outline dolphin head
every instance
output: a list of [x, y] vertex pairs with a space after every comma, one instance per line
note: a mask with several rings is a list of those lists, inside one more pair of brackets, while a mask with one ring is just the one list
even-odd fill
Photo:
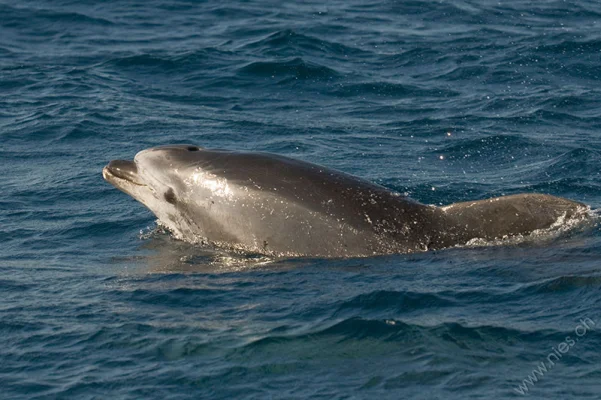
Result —
[[174, 232], [187, 236], [185, 232], [191, 232], [195, 229], [190, 225], [192, 221], [184, 212], [186, 208], [184, 200], [187, 196], [187, 190], [191, 183], [190, 179], [198, 168], [200, 147], [193, 145], [172, 145], [147, 149], [136, 154], [133, 161], [123, 160], [114, 160], [104, 167], [103, 172], [104, 179], [143, 204], [154, 213], [161, 222]]

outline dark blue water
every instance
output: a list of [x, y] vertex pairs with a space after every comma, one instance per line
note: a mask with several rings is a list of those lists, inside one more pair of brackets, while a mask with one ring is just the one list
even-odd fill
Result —
[[550, 193], [601, 207], [601, 9], [596, 1], [334, 1], [327, 3], [124, 0], [103, 2], [63, 1], [0, 1], [0, 393], [2, 399], [74, 398], [162, 399], [233, 398], [412, 399], [601, 398], [601, 230], [594, 224], [577, 227], [557, 237], [493, 246], [460, 248], [420, 254], [349, 260], [272, 260], [250, 255], [233, 255], [188, 245], [157, 229], [152, 213], [102, 180], [101, 169], [110, 159], [129, 158], [143, 148], [170, 143], [195, 143], [202, 146], [269, 151], [327, 165], [373, 180], [425, 203], [437, 204], [523, 192]]

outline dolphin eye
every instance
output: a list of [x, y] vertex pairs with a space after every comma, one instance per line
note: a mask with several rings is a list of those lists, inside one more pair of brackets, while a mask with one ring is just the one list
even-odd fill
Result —
[[174, 192], [172, 188], [169, 188], [165, 194], [164, 193], [164, 198], [168, 203], [176, 205], [177, 199]]
[[187, 149], [189, 151], [199, 151], [199, 148], [195, 146], [188, 146]]

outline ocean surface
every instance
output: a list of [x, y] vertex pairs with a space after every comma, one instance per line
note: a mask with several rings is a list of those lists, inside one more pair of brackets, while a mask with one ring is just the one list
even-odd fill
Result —
[[601, 205], [601, 7], [593, 0], [531, 1], [448, 0], [291, 2], [263, 1], [0, 1], [0, 399], [601, 399], [601, 228], [593, 220], [556, 235], [413, 254], [357, 259], [273, 259], [197, 247], [173, 239], [143, 206], [102, 180], [101, 169], [110, 159], [130, 159], [141, 149], [163, 144], [192, 143], [207, 147], [274, 152], [325, 165], [372, 180], [431, 205], [526, 192], [546, 193], [582, 201], [596, 211]]

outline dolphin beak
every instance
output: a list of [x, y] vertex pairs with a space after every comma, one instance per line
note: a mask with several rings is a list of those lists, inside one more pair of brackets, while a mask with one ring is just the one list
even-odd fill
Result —
[[111, 183], [115, 184], [115, 178], [126, 181], [139, 186], [145, 186], [140, 180], [136, 163], [132, 161], [122, 160], [112, 160], [108, 165], [103, 168], [103, 175], [104, 179]]

